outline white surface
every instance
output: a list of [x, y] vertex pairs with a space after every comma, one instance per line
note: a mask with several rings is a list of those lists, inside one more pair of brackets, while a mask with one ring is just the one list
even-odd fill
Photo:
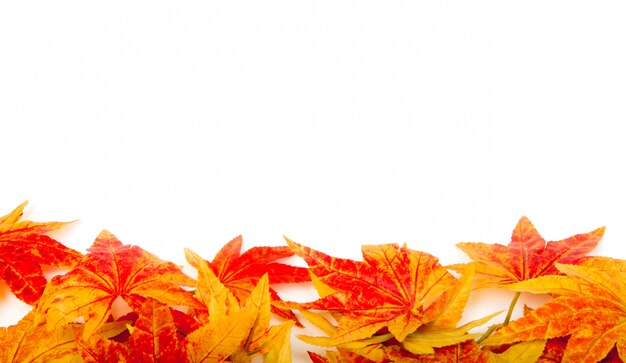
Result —
[[[527, 215], [547, 239], [559, 239], [607, 224], [607, 233], [597, 253], [626, 259], [626, 179], [624, 173], [626, 101], [626, 3], [622, 2], [413, 2], [327, 1], [295, 2], [94, 2], [60, 2], [0, 2], [0, 151], [2, 156], [0, 214], [7, 213], [25, 199], [31, 200], [25, 217], [40, 221], [81, 219], [57, 236], [68, 245], [83, 252], [103, 227], [109, 229], [124, 242], [136, 244], [164, 258], [183, 264], [182, 246], [190, 247], [208, 259], [229, 239], [243, 233], [246, 246], [282, 243], [282, 235], [334, 255], [358, 258], [361, 243], [407, 242], [410, 247], [435, 254], [446, 264], [467, 260], [453, 245], [460, 241], [506, 242], [520, 215]], [[1, 286], [0, 324], [5, 325], [17, 322], [26, 309]], [[510, 296], [494, 299], [480, 294], [474, 297], [468, 315], [507, 308]], [[306, 346], [295, 342], [299, 359]]]

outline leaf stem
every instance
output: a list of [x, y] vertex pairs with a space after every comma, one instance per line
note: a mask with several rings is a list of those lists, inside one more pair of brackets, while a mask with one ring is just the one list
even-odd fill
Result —
[[500, 328], [508, 325], [510, 321], [512, 314], [514, 308], [522, 292], [516, 292], [516, 293], [509, 307], [506, 318], [502, 324], [495, 324], [489, 327], [487, 331], [477, 340], [477, 344], [481, 343], [489, 337], [495, 331]]
[[512, 314], [514, 308], [521, 294], [521, 292], [517, 291], [509, 307], [507, 315], [503, 323], [503, 326], [507, 326], [509, 324]]
[[491, 325], [485, 333], [480, 337], [476, 343], [479, 344], [483, 342], [485, 340], [496, 330], [501, 327], [502, 327], [502, 324], [493, 324], [495, 325]]

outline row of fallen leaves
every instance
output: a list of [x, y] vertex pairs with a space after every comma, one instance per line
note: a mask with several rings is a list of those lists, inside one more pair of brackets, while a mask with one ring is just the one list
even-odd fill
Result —
[[[312, 362], [579, 362], [622, 361], [626, 356], [626, 260], [585, 256], [600, 242], [605, 228], [547, 243], [526, 217], [521, 218], [514, 230], [509, 244], [461, 243], [457, 245], [472, 258], [472, 263], [442, 266], [436, 257], [395, 244], [362, 246], [363, 262], [336, 258], [287, 239], [287, 247], [255, 247], [241, 253], [242, 237], [229, 241], [210, 262], [186, 248], [184, 257], [198, 271], [197, 280], [182, 273], [180, 266], [160, 259], [139, 247], [123, 244], [108, 231], [102, 231], [85, 255], [68, 248], [48, 235], [67, 223], [21, 221], [25, 202], [0, 220], [0, 277], [17, 297], [34, 307], [18, 324], [0, 330], [0, 362], [126, 362], [248, 362], [261, 355], [265, 362], [291, 362], [290, 338], [293, 326], [303, 327], [298, 316], [320, 329], [326, 336], [298, 336], [306, 343], [329, 348], [325, 355], [309, 352]], [[494, 318], [500, 311], [459, 326], [468, 298], [474, 288], [501, 287], [517, 292], [503, 321], [473, 334], [473, 330]], [[270, 286], [286, 283], [301, 283], [311, 281], [320, 297], [317, 301], [302, 303], [283, 301]], [[509, 321], [521, 292], [550, 295], [550, 300], [535, 309], [524, 306], [524, 317]], [[70, 271], [46, 281], [40, 265], [60, 266]], [[305, 260], [309, 268], [286, 265], [275, 261], [295, 255]], [[130, 311], [119, 317], [111, 306], [122, 300]]]

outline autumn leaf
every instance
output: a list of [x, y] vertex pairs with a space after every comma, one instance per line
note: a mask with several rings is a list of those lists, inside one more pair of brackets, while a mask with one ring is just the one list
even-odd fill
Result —
[[408, 335], [437, 318], [447, 302], [439, 299], [451, 299], [450, 295], [445, 293], [457, 286], [457, 281], [433, 256], [393, 244], [362, 247], [364, 262], [335, 258], [296, 243], [287, 239], [288, 244], [296, 254], [306, 261], [311, 271], [320, 282], [335, 290], [335, 292], [314, 302], [301, 304], [291, 303], [287, 306], [292, 308], [326, 310], [342, 313], [336, 332], [326, 344], [337, 345], [370, 337], [385, 327], [393, 337], [402, 342]]
[[130, 354], [130, 361], [135, 362], [147, 363], [149, 362], [172, 363], [181, 362], [186, 356], [180, 346], [177, 335], [177, 331], [173, 317], [168, 306], [152, 298], [148, 298], [139, 314], [139, 318], [131, 330], [131, 334], [129, 342]]
[[[59, 359], [68, 362], [73, 360], [80, 361], [80, 352], [78, 342], [83, 332], [84, 324], [70, 324], [61, 326], [50, 332], [45, 327], [45, 323], [36, 324], [34, 318], [36, 314], [34, 310], [30, 312], [15, 325], [7, 328], [0, 328], [0, 363], [16, 363], [45, 362]], [[113, 337], [126, 329], [125, 322], [104, 323], [98, 330], [98, 336], [105, 337]]]
[[130, 360], [128, 348], [124, 345], [117, 342], [98, 335], [93, 335], [88, 339], [78, 339], [77, 343], [79, 347], [79, 352], [83, 362], [86, 363], [105, 363], [114, 362], [121, 363], [134, 362]]
[[404, 350], [397, 349], [391, 356], [391, 361], [403, 363], [413, 362], [434, 363], [463, 363], [467, 362], [478, 363], [487, 363], [489, 357], [489, 353], [480, 349], [480, 347], [472, 340], [440, 348], [436, 348], [434, 354], [424, 354], [416, 355]]
[[[286, 246], [276, 247], [254, 247], [242, 253], [242, 236], [238, 236], [222, 247], [209, 264], [211, 268], [222, 284], [228, 288], [239, 301], [245, 301], [262, 276], [267, 273], [269, 277], [270, 284], [309, 282], [310, 278], [307, 269], [274, 262], [278, 260], [293, 256], [293, 252]], [[288, 309], [283, 309], [273, 306], [271, 311], [284, 318], [293, 320], [298, 324], [297, 317]], [[270, 289], [272, 301], [280, 301], [280, 297], [274, 290]]]
[[561, 337], [549, 339], [547, 341], [544, 350], [542, 354], [537, 361], [539, 363], [561, 363], [566, 349], [567, 343], [569, 336], [565, 337]]
[[[595, 247], [603, 236], [605, 228], [602, 227], [585, 234], [578, 234], [560, 241], [546, 242], [527, 218], [522, 216], [512, 234], [511, 241], [508, 245], [464, 242], [456, 245], [476, 262], [471, 263], [476, 269], [477, 276], [476, 283], [477, 288], [500, 286], [505, 287], [509, 284], [530, 279], [543, 275], [558, 274], [555, 263], [573, 264]], [[457, 264], [448, 267], [460, 273], [467, 268], [468, 264]]]
[[41, 265], [47, 265], [70, 268], [83, 256], [78, 252], [66, 247], [46, 234], [58, 229], [68, 223], [58, 222], [39, 223], [28, 221], [20, 221], [27, 202], [24, 202], [9, 214], [4, 216], [0, 217], [0, 279], [4, 280], [14, 294], [21, 300], [33, 306], [39, 299], [47, 282], [42, 272]]
[[109, 340], [101, 336], [93, 336], [79, 341], [81, 355], [86, 362], [99, 362], [126, 361], [136, 363], [167, 363], [186, 362], [186, 353], [179, 341], [173, 316], [168, 306], [151, 298], [147, 298], [134, 325], [128, 327], [131, 332], [127, 345], [121, 344], [115, 341]]
[[536, 362], [541, 356], [546, 345], [546, 340], [535, 340], [533, 341], [520, 343], [509, 347], [506, 351], [496, 354], [490, 353], [487, 363], [501, 363], [524, 362]]
[[88, 251], [90, 252], [73, 269], [63, 276], [57, 276], [50, 281], [37, 308], [38, 316], [47, 316], [47, 326], [50, 331], [59, 325], [74, 322], [81, 316], [86, 323], [83, 334], [86, 339], [107, 320], [111, 312], [111, 307], [116, 298], [123, 298], [135, 312], [140, 310], [145, 297], [150, 297], [167, 304], [202, 308], [201, 304], [186, 291], [182, 289], [181, 285], [191, 286], [195, 284], [194, 280], [183, 274], [178, 266], [164, 261], [136, 246], [124, 245], [108, 231], [102, 231]]
[[366, 358], [359, 355], [349, 350], [340, 348], [338, 351], [326, 351], [326, 357], [313, 352], [307, 352], [310, 358], [313, 363], [377, 363], [377, 362]]
[[624, 270], [626, 261], [606, 258], [587, 258], [578, 265], [568, 265], [556, 264], [557, 269], [567, 276], [545, 276], [511, 285], [510, 289], [538, 293], [550, 293], [557, 296], [521, 318], [502, 328], [484, 342], [485, 345], [498, 345], [521, 341], [530, 341], [538, 339], [550, 339], [570, 335], [562, 361], [589, 362], [596, 362], [604, 358], [615, 345], [622, 359], [626, 358], [626, 274]]
[[[474, 275], [471, 267], [466, 272], [452, 289], [445, 292], [439, 302], [445, 302], [439, 310], [439, 314], [431, 321], [423, 325], [410, 334], [400, 343], [403, 349], [413, 354], [434, 354], [436, 348], [453, 345], [479, 337], [481, 334], [469, 334], [469, 330], [478, 327], [500, 313], [497, 312], [483, 318], [475, 320], [461, 326], [457, 327], [470, 292]], [[308, 311], [301, 311], [301, 314], [317, 327], [329, 335], [329, 337], [321, 337], [299, 336], [300, 339], [310, 344], [325, 346], [336, 346], [349, 349], [358, 354], [374, 361], [382, 361], [398, 347], [386, 345], [379, 345], [395, 337], [391, 334], [375, 334], [368, 338], [337, 344], [334, 337], [338, 334], [338, 327], [333, 325], [330, 321], [322, 316]]]
[[227, 287], [226, 288], [206, 262], [191, 250], [185, 249], [185, 255], [189, 263], [198, 269], [198, 282], [196, 292], [197, 298], [205, 304], [208, 312], [208, 322], [187, 336], [184, 343], [187, 347], [188, 359], [192, 362], [215, 362], [228, 358], [233, 362], [246, 362], [256, 355], [266, 354], [266, 362], [290, 362], [290, 352], [289, 333], [294, 321], [289, 321], [277, 326], [270, 326], [271, 318], [271, 302], [268, 273], [263, 275], [249, 294], [245, 301], [239, 302]]

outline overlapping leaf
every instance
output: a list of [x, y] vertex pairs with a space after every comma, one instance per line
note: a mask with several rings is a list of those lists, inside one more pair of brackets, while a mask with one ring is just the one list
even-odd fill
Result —
[[185, 250], [186, 257], [190, 264], [198, 269], [198, 281], [196, 296], [206, 305], [208, 312], [208, 322], [197, 330], [188, 335], [185, 341], [188, 357], [191, 362], [217, 362], [228, 358], [232, 361], [246, 361], [257, 354], [266, 354], [266, 362], [290, 362], [290, 354], [289, 333], [293, 322], [289, 321], [278, 326], [270, 326], [271, 318], [271, 301], [269, 289], [269, 279], [267, 273], [262, 276], [245, 301], [239, 302], [230, 291], [222, 283], [201, 257], [189, 250]]
[[85, 362], [110, 362], [115, 361], [119, 362], [148, 363], [169, 363], [186, 362], [186, 352], [178, 340], [176, 327], [174, 323], [174, 319], [168, 306], [151, 298], [147, 298], [139, 314], [134, 326], [130, 327], [131, 331], [127, 346], [100, 336], [93, 336], [79, 341], [80, 347], [79, 351]]
[[295, 253], [307, 262], [311, 271], [321, 283], [331, 288], [335, 292], [314, 302], [302, 304], [289, 304], [300, 309], [314, 309], [340, 312], [343, 316], [338, 322], [338, 328], [327, 344], [336, 345], [368, 338], [383, 328], [387, 329], [391, 335], [401, 342], [411, 333], [436, 319], [451, 298], [447, 292], [457, 287], [457, 279], [450, 275], [444, 267], [439, 264], [438, 259], [428, 254], [392, 244], [362, 247], [364, 262], [335, 258], [299, 244], [287, 239], [289, 245]]
[[[227, 243], [209, 263], [188, 249], [184, 252], [188, 262], [198, 270], [197, 282], [181, 273], [180, 268], [137, 247], [124, 245], [106, 230], [102, 232], [84, 257], [46, 235], [64, 224], [20, 221], [25, 203], [0, 220], [0, 275], [19, 298], [37, 306], [15, 326], [0, 329], [0, 363], [59, 361], [68, 362], [219, 362], [248, 363], [262, 354], [266, 363], [291, 362], [290, 331], [297, 320], [290, 309], [296, 308], [308, 320], [328, 335], [321, 337], [301, 336], [305, 342], [332, 348], [325, 356], [309, 353], [313, 362], [407, 363], [412, 362], [571, 362], [622, 361], [626, 356], [626, 261], [602, 257], [583, 257], [601, 240], [604, 228], [547, 244], [526, 217], [519, 221], [508, 246], [479, 243], [458, 244], [475, 262], [451, 267], [463, 273], [459, 280], [447, 272], [435, 257], [394, 244], [362, 247], [363, 261], [335, 258], [288, 240], [289, 247], [255, 247], [241, 254], [241, 236]], [[503, 286], [518, 292], [509, 310], [509, 315], [521, 291], [551, 294], [552, 299], [537, 309], [525, 308], [524, 318], [491, 326], [484, 335], [472, 332], [498, 313], [458, 326], [474, 282], [478, 287]], [[308, 281], [310, 277], [321, 298], [309, 303], [282, 302], [269, 284]], [[41, 263], [71, 268], [70, 272], [52, 279], [41, 294], [45, 281], [41, 272]], [[112, 304], [121, 298], [135, 311], [113, 322]], [[311, 269], [288, 266], [275, 261], [295, 254], [305, 259]], [[291, 320], [272, 326], [271, 310]], [[185, 291], [182, 286], [195, 286], [195, 292]], [[320, 314], [309, 310], [326, 310]]]
[[596, 362], [604, 358], [615, 345], [622, 359], [626, 358], [626, 271], [626, 261], [599, 257], [583, 259], [580, 265], [557, 265], [558, 270], [567, 276], [545, 276], [511, 285], [510, 289], [540, 293], [556, 294], [555, 298], [498, 331], [483, 343], [490, 345], [497, 345], [520, 341], [531, 341], [537, 339], [549, 339], [570, 335], [563, 357], [563, 361], [582, 362]]
[[187, 292], [179, 286], [183, 285], [192, 286], [195, 282], [181, 272], [179, 267], [169, 262], [164, 261], [136, 246], [124, 245], [108, 231], [102, 231], [88, 250], [88, 254], [67, 274], [53, 278], [48, 285], [37, 308], [39, 317], [46, 316], [48, 329], [53, 329], [62, 324], [71, 323], [81, 317], [85, 320], [84, 337], [88, 337], [107, 320], [113, 303], [118, 297], [124, 299], [136, 312], [140, 309], [145, 297], [150, 297], [167, 304], [202, 308], [202, 305]]
[[[221, 283], [229, 289], [239, 301], [245, 301], [262, 276], [267, 273], [271, 284], [308, 282], [310, 278], [307, 269], [288, 265], [276, 262], [277, 260], [293, 256], [293, 252], [287, 246], [277, 247], [254, 247], [242, 253], [242, 237], [238, 236], [222, 247], [209, 264]], [[295, 315], [288, 309], [283, 309], [273, 306], [272, 311], [278, 315], [297, 322]], [[273, 290], [269, 289], [273, 301], [280, 301], [279, 295]]]
[[[370, 337], [348, 342], [337, 344], [335, 339], [339, 328], [322, 316], [308, 311], [300, 311], [304, 316], [317, 327], [329, 335], [329, 337], [319, 337], [299, 336], [302, 340], [310, 344], [325, 346], [336, 346], [350, 350], [354, 353], [376, 362], [388, 361], [399, 354], [398, 352], [404, 352], [408, 355], [423, 355], [434, 354], [436, 349], [457, 344], [477, 338], [481, 334], [468, 334], [470, 330], [483, 324], [499, 313], [495, 313], [483, 318], [468, 323], [460, 327], [457, 327], [470, 292], [474, 275], [471, 267], [453, 289], [448, 290], [438, 301], [443, 303], [438, 315], [429, 322], [419, 327], [413, 332], [407, 335], [403, 342], [396, 344], [387, 342], [394, 338], [392, 333], [382, 334], [375, 334]], [[340, 323], [345, 318], [342, 315], [339, 319]]]
[[[513, 231], [510, 243], [506, 246], [499, 244], [473, 243], [469, 242], [456, 244], [473, 259], [477, 274], [477, 287], [505, 286], [509, 284], [534, 278], [540, 276], [559, 273], [555, 267], [555, 263], [570, 264], [575, 263], [597, 245], [604, 233], [604, 227], [595, 230], [585, 234], [578, 234], [560, 241], [546, 242], [527, 218], [522, 217]], [[456, 264], [448, 267], [461, 273], [467, 267], [467, 264]]]
[[79, 261], [82, 255], [78, 252], [66, 247], [46, 234], [58, 229], [67, 223], [55, 222], [40, 223], [28, 221], [21, 221], [26, 201], [10, 213], [0, 218], [0, 279], [4, 280], [17, 297], [28, 304], [35, 304], [43, 292], [47, 282], [42, 272], [41, 264], [69, 268]]
[[[79, 341], [84, 328], [84, 324], [70, 324], [59, 327], [51, 332], [46, 329], [44, 321], [38, 325], [35, 321], [36, 312], [32, 311], [15, 325], [7, 328], [0, 328], [0, 363], [15, 363], [46, 362], [56, 360], [60, 360], [64, 362], [81, 362]], [[98, 330], [98, 335], [104, 337], [112, 337], [125, 330], [125, 322], [104, 323]]]

